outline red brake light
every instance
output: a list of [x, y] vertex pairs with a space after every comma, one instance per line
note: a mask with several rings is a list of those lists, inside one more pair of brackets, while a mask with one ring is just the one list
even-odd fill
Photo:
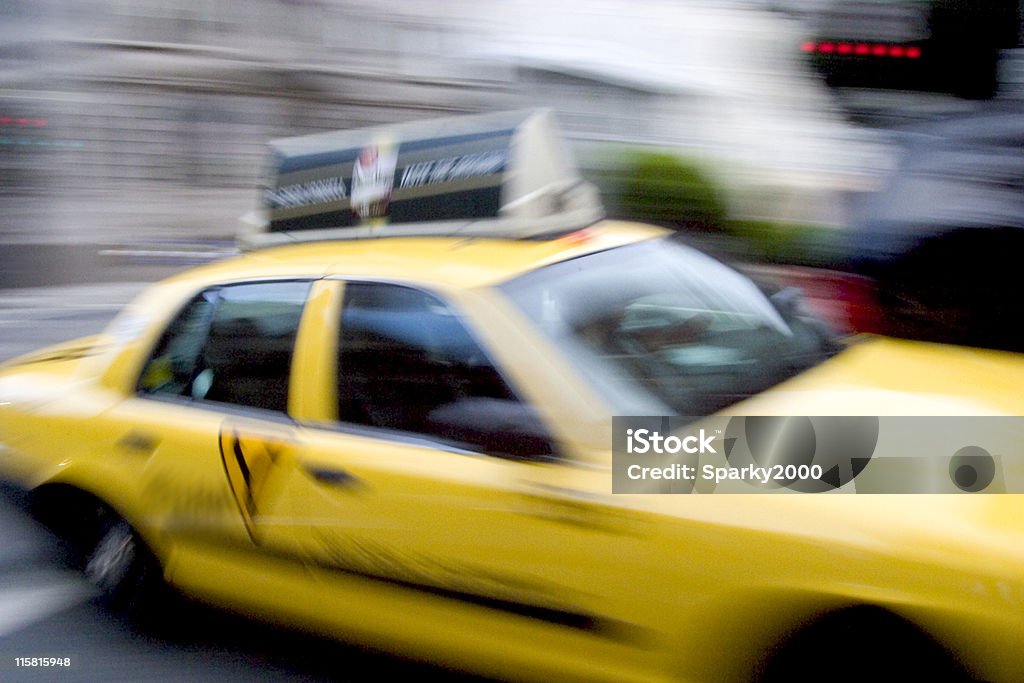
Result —
[[877, 44], [827, 41], [817, 42], [808, 41], [801, 44], [801, 51], [807, 53], [832, 54], [883, 57], [917, 59], [921, 57], [922, 52], [920, 46], [909, 46], [897, 44]]

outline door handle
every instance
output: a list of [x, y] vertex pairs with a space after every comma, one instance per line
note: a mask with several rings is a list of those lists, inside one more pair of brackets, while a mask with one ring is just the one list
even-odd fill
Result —
[[135, 430], [131, 430], [118, 440], [117, 446], [125, 451], [135, 455], [140, 455], [149, 456], [156, 450], [160, 442], [159, 438], [151, 434]]
[[304, 464], [303, 467], [307, 473], [317, 481], [324, 484], [335, 486], [356, 486], [360, 484], [360, 480], [355, 476], [348, 472], [342, 469], [325, 467], [311, 464]]

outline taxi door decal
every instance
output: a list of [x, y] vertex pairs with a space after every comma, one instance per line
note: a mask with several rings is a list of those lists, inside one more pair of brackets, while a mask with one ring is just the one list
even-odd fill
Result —
[[234, 428], [222, 428], [220, 435], [220, 453], [231, 492], [237, 504], [247, 531], [252, 541], [258, 545], [260, 542], [255, 522], [259, 514], [262, 494], [278, 460], [283, 445], [281, 441], [268, 436], [242, 435]]

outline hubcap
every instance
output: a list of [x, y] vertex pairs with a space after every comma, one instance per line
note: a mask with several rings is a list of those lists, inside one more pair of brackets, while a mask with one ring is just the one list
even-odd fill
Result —
[[135, 540], [131, 530], [126, 523], [121, 522], [111, 527], [96, 545], [89, 557], [85, 569], [85, 574], [88, 580], [104, 592], [113, 592], [125, 578], [135, 558]]

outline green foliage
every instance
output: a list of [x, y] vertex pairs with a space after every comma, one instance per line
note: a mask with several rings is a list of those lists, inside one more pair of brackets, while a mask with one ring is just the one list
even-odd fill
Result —
[[606, 194], [611, 193], [610, 213], [616, 217], [657, 224], [676, 229], [707, 231], [723, 230], [726, 218], [726, 208], [718, 187], [698, 164], [665, 152], [634, 152], [626, 157], [614, 172], [604, 179]]
[[710, 171], [717, 168], [667, 151], [621, 147], [596, 155], [592, 153], [583, 167], [585, 177], [599, 188], [609, 217], [656, 224], [681, 231], [685, 241], [729, 261], [739, 262], [788, 264], [821, 267], [841, 266], [841, 229], [782, 218], [755, 218], [750, 215], [772, 215], [781, 195], [748, 187], [740, 205], [747, 205], [746, 217], [732, 215], [728, 199], [737, 200], [735, 187], [730, 195]]
[[738, 258], [749, 261], [817, 267], [840, 267], [842, 259], [841, 229], [810, 224], [749, 220], [734, 220], [729, 223], [728, 229], [733, 250]]

